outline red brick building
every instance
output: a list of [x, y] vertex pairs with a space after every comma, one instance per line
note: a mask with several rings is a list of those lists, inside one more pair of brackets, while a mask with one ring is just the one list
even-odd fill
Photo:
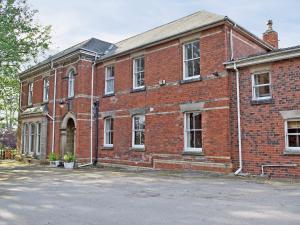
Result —
[[[262, 40], [226, 17], [202, 11], [113, 44], [92, 38], [55, 55], [47, 60], [20, 74], [22, 88], [20, 102], [21, 106], [20, 123], [20, 150], [22, 154], [44, 160], [51, 151], [61, 154], [73, 151], [78, 161], [89, 163], [96, 161], [101, 163], [151, 167], [159, 169], [187, 169], [226, 172], [231, 172], [243, 167], [237, 172], [261, 173], [261, 166], [267, 164], [279, 164], [283, 167], [264, 167], [265, 172], [277, 175], [299, 175], [299, 169], [291, 164], [299, 164], [299, 156], [286, 154], [283, 142], [286, 134], [281, 130], [282, 124], [287, 123], [287, 127], [297, 127], [297, 121], [292, 123], [284, 122], [280, 115], [290, 114], [289, 110], [297, 110], [297, 101], [288, 98], [297, 94], [297, 85], [292, 82], [298, 80], [296, 58], [293, 63], [271, 61], [267, 71], [284, 70], [289, 82], [285, 84], [278, 71], [278, 81], [272, 76], [272, 85], [268, 85], [273, 96], [260, 99], [252, 98], [252, 89], [266, 89], [263, 94], [267, 94], [267, 83], [260, 88], [260, 83], [252, 83], [251, 79], [257, 73], [246, 62], [252, 62], [255, 57], [268, 58], [276, 54], [280, 54], [287, 50], [276, 50], [277, 33], [269, 29]], [[240, 76], [239, 83], [241, 91], [237, 92], [236, 73]], [[264, 60], [255, 63], [267, 68]], [[267, 75], [253, 80], [267, 80]], [[273, 86], [273, 82], [277, 82], [278, 90]], [[293, 143], [298, 145], [298, 135]], [[258, 132], [261, 128], [264, 136]], [[274, 114], [267, 115], [266, 111]]]

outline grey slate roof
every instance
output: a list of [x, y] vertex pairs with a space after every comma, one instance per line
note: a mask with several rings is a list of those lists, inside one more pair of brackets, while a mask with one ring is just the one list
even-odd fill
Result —
[[99, 55], [103, 55], [113, 44], [108, 42], [103, 41], [95, 38], [91, 38], [87, 40], [70, 47], [54, 55], [39, 63], [25, 71], [20, 74], [21, 75], [22, 75], [30, 71], [40, 67], [44, 65], [48, 64], [52, 61], [50, 60], [61, 58], [70, 54], [77, 51], [81, 50], [85, 50], [98, 53]]
[[147, 31], [129, 38], [121, 41], [114, 44], [114, 48], [106, 54], [103, 58], [111, 57], [112, 55], [116, 55], [145, 45], [160, 41], [161, 40], [186, 32], [220, 21], [222, 21], [227, 17], [224, 16], [205, 11], [200, 11], [195, 13], [179, 19], [163, 25]]

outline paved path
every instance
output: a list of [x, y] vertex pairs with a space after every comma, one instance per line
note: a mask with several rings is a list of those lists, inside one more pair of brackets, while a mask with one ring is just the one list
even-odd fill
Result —
[[177, 174], [164, 172], [133, 172], [113, 170], [94, 169], [90, 168], [81, 170], [67, 171], [63, 169], [52, 169], [40, 167], [27, 167], [17, 168], [0, 168], [0, 225], [134, 225], [195, 225], [233, 225], [238, 224], [246, 225], [250, 224], [283, 225], [300, 224], [300, 184], [296, 183], [272, 181], [266, 181], [251, 179], [203, 175], [192, 173]]

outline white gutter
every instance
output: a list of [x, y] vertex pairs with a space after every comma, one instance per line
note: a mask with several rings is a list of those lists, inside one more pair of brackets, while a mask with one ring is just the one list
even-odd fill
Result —
[[239, 160], [239, 166], [238, 170], [236, 170], [234, 174], [237, 175], [241, 172], [243, 167], [242, 158], [242, 148], [241, 131], [241, 123], [240, 116], [241, 118], [240, 111], [240, 95], [239, 78], [239, 72], [238, 67], [237, 69], [235, 62], [234, 65], [234, 69], [236, 73], [236, 85], [237, 103], [237, 108], [238, 126], [238, 142]]
[[[52, 141], [51, 151], [53, 154], [54, 150], [55, 136], [55, 124], [56, 108], [56, 93], [57, 77], [57, 68], [55, 68], [54, 81], [54, 89], [53, 104], [53, 108], [52, 125]], [[53, 60], [51, 60], [51, 69], [53, 69]]]

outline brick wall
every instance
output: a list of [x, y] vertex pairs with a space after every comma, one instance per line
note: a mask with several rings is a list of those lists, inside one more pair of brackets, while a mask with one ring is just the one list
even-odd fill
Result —
[[[261, 174], [261, 164], [300, 164], [300, 155], [294, 155], [284, 154], [285, 148], [285, 139], [284, 120], [279, 111], [294, 110], [300, 110], [300, 94], [299, 90], [300, 80], [300, 58], [294, 59], [281, 61], [267, 65], [259, 65], [258, 69], [265, 66], [270, 71], [272, 86], [272, 99], [271, 103], [259, 104], [252, 103], [251, 75], [256, 69], [255, 67], [245, 68], [240, 71], [241, 108], [242, 147], [243, 154], [244, 172], [255, 174]], [[300, 177], [300, 167], [292, 168], [281, 167], [283, 168], [267, 168], [266, 173], [273, 176], [294, 177]], [[234, 95], [232, 101], [232, 109], [231, 114], [233, 118], [231, 126], [231, 130], [233, 137], [232, 141], [234, 161], [237, 168], [237, 129], [235, 100], [236, 96]], [[233, 89], [232, 94], [236, 93], [235, 88], [235, 78], [233, 74], [232, 85]]]

